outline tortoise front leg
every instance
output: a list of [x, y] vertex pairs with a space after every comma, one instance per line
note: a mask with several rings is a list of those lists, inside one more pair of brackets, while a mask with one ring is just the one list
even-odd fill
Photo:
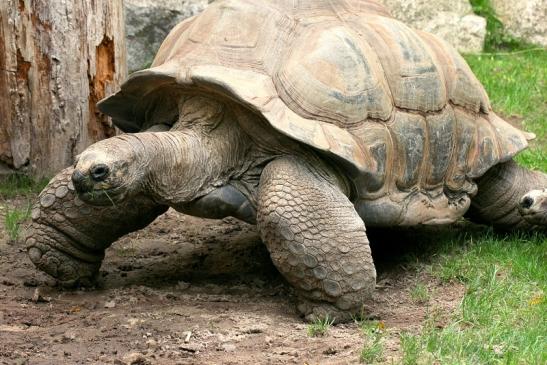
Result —
[[91, 206], [79, 199], [71, 182], [73, 168], [67, 168], [53, 178], [39, 196], [39, 200], [34, 206], [32, 212], [32, 223], [26, 235], [26, 243], [29, 257], [36, 266], [57, 279], [64, 285], [91, 285], [95, 279], [104, 256], [104, 251], [118, 238], [125, 234], [145, 227], [159, 215], [166, 211], [167, 207], [158, 205], [147, 197], [137, 197], [109, 206]]
[[375, 287], [376, 275], [364, 224], [352, 204], [337, 185], [334, 178], [325, 177], [325, 174], [314, 170], [307, 164], [294, 158], [282, 158], [271, 163], [264, 169], [260, 181], [258, 203], [258, 225], [262, 239], [270, 252], [273, 262], [289, 283], [296, 287], [300, 301], [298, 309], [309, 321], [328, 316], [338, 322], [345, 321], [360, 313], [363, 302], [370, 297]]

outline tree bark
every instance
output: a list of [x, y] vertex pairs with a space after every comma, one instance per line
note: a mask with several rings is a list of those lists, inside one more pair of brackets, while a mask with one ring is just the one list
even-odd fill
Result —
[[96, 109], [96, 102], [119, 87], [126, 75], [126, 57], [122, 0], [0, 0], [0, 163], [16, 171], [24, 172], [36, 177], [50, 176], [73, 162], [75, 156], [93, 142], [114, 135], [115, 130], [110, 120]]

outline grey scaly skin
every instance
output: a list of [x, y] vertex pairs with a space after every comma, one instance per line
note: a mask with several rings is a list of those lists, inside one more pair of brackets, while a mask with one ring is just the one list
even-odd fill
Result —
[[51, 180], [42, 192], [32, 210], [32, 223], [27, 232], [26, 245], [30, 259], [38, 268], [57, 278], [63, 286], [93, 285], [99, 270], [106, 249], [118, 238], [125, 234], [145, 227], [159, 215], [166, 211], [167, 207], [157, 204], [148, 197], [136, 194], [132, 199], [106, 206], [96, 206], [87, 204], [78, 197], [71, 180], [74, 170], [71, 166], [64, 170]]
[[283, 157], [272, 162], [264, 170], [260, 181], [258, 209], [258, 224], [262, 239], [270, 252], [272, 260], [279, 270], [292, 285], [298, 289], [299, 303], [297, 308], [306, 319], [311, 321], [328, 316], [338, 322], [350, 320], [352, 316], [360, 314], [362, 304], [371, 294], [375, 287], [376, 274], [363, 220], [359, 216], [348, 198], [343, 179], [328, 167], [322, 164], [311, 165], [301, 159], [293, 157]]
[[472, 204], [467, 214], [469, 218], [477, 222], [491, 225], [502, 230], [546, 230], [547, 224], [547, 175], [538, 171], [531, 171], [518, 165], [513, 160], [494, 166], [485, 174], [477, 180], [478, 193], [472, 200]]
[[[255, 222], [277, 268], [297, 290], [299, 301], [298, 309], [308, 320], [328, 316], [339, 321], [347, 320], [360, 312], [362, 304], [374, 289], [376, 276], [364, 223], [356, 211], [351, 200], [351, 185], [343, 173], [312, 150], [275, 132], [252, 113], [243, 112], [236, 107], [222, 108], [195, 97], [190, 102], [195, 103], [192, 115], [181, 116], [178, 122], [167, 132], [147, 132], [117, 136], [97, 143], [82, 153], [73, 171], [67, 170], [54, 179], [42, 194], [28, 243], [30, 257], [37, 266], [62, 281], [87, 283], [96, 275], [104, 250], [121, 234], [143, 227], [169, 206], [183, 212], [198, 216], [218, 218], [232, 215], [250, 223]], [[490, 222], [495, 225], [529, 229], [534, 224], [542, 224], [545, 211], [541, 203], [529, 204], [525, 197], [533, 196], [534, 202], [540, 202], [543, 195], [529, 191], [547, 186], [547, 175], [528, 171], [510, 162], [493, 167], [478, 183], [480, 192], [474, 199], [470, 215], [477, 220]], [[70, 172], [79, 198], [71, 191], [69, 177]], [[68, 194], [61, 193], [57, 197], [57, 188], [67, 186]], [[530, 213], [535, 208], [539, 213]]]

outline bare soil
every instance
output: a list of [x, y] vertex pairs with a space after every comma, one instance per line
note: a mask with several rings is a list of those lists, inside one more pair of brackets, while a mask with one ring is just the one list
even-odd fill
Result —
[[[52, 279], [36, 270], [27, 257], [22, 242], [8, 242], [5, 232], [0, 227], [0, 364], [353, 364], [358, 362], [365, 338], [357, 323], [333, 326], [323, 337], [309, 337], [306, 324], [296, 313], [292, 289], [285, 283], [272, 264], [254, 227], [231, 219], [219, 221], [198, 219], [169, 211], [147, 228], [120, 239], [107, 253], [98, 287], [93, 289], [67, 291], [57, 287]], [[366, 307], [368, 317], [380, 321], [384, 326], [382, 359], [386, 363], [397, 363], [401, 356], [399, 336], [402, 331], [418, 331], [427, 315], [434, 311], [441, 327], [463, 296], [463, 288], [458, 285], [442, 285], [423, 271], [414, 269], [412, 260], [403, 257], [416, 257], [418, 249], [416, 243], [398, 234], [384, 241], [384, 233], [373, 234], [373, 242], [382, 240], [373, 248], [378, 269], [378, 286], [373, 299]], [[419, 281], [426, 284], [432, 297], [425, 303], [417, 303], [411, 299], [410, 290]], [[19, 205], [21, 200], [7, 203]]]

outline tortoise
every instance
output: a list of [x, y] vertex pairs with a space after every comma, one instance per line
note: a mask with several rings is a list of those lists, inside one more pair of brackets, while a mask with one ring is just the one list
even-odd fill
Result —
[[533, 136], [514, 127], [494, 113], [485, 90], [461, 56], [451, 46], [429, 33], [413, 30], [391, 17], [384, 7], [370, 0], [217, 0], [202, 13], [177, 25], [165, 39], [150, 69], [133, 73], [117, 93], [97, 105], [125, 133], [96, 143], [82, 153], [73, 167], [65, 169], [47, 185], [32, 212], [33, 222], [26, 242], [29, 256], [36, 266], [68, 285], [92, 285], [107, 247], [119, 236], [146, 226], [169, 207], [194, 216], [217, 218], [231, 216], [256, 225], [276, 267], [298, 293], [298, 311], [308, 320], [326, 316], [342, 321], [356, 314], [375, 288], [376, 275], [365, 227], [384, 227], [450, 224], [465, 215], [474, 221], [509, 230], [543, 230], [547, 225], [547, 175], [519, 167], [512, 158], [526, 147]]

